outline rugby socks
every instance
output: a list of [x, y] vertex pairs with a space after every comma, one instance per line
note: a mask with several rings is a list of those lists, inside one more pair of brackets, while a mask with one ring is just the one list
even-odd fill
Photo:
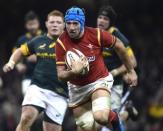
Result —
[[123, 131], [121, 128], [121, 126], [119, 118], [117, 113], [113, 111], [110, 111], [109, 117], [109, 121], [112, 125], [113, 129], [113, 131]]

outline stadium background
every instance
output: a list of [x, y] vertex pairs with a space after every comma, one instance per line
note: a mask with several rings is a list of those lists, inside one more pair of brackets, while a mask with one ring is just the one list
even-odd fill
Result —
[[[0, 23], [0, 67], [6, 63], [11, 53], [12, 48], [16, 41], [19, 36], [24, 33], [24, 15], [30, 10], [34, 10], [40, 17], [42, 28], [45, 29], [44, 24], [46, 17], [47, 13], [55, 9], [62, 10], [60, 11], [64, 12], [71, 6], [75, 5], [79, 5], [85, 8], [86, 12], [86, 25], [95, 27], [96, 23], [97, 10], [99, 9], [100, 5], [108, 3], [112, 5], [118, 14], [118, 18], [116, 24], [119, 29], [125, 34], [130, 41], [133, 49], [135, 53], [138, 63], [139, 84], [136, 90], [132, 93], [131, 98], [136, 106], [139, 110], [140, 114], [139, 120], [135, 122], [128, 121], [128, 131], [159, 131], [163, 130], [163, 71], [163, 62], [162, 58], [163, 54], [162, 50], [163, 48], [163, 20], [162, 16], [163, 8], [163, 2], [160, 0], [92, 0], [30, 0], [26, 1], [20, 0], [0, 0], [0, 14], [1, 18]], [[22, 99], [20, 84], [20, 75], [15, 70], [8, 74], [2, 74], [2, 68], [0, 68], [0, 76], [2, 77], [2, 81], [0, 81], [0, 131], [13, 131], [16, 125], [19, 118], [20, 110], [20, 106]]]

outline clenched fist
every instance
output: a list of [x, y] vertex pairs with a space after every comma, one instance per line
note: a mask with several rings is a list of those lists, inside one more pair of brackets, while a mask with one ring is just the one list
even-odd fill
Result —
[[127, 73], [123, 76], [123, 80], [128, 84], [129, 84], [130, 87], [136, 86], [138, 82], [138, 78], [136, 73], [135, 70], [131, 70], [131, 71]]
[[3, 70], [5, 73], [10, 71], [14, 69], [15, 65], [15, 62], [12, 60], [11, 60], [6, 64], [4, 65]]
[[80, 59], [76, 61], [72, 61], [72, 65], [71, 69], [74, 74], [83, 74], [83, 70], [88, 66], [87, 58], [85, 57], [80, 57]]

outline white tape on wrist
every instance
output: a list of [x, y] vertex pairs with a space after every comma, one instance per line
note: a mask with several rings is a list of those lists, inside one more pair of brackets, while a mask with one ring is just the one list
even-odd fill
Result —
[[10, 61], [6, 64], [12, 69], [13, 69], [15, 65], [15, 62], [12, 60], [8, 60]]

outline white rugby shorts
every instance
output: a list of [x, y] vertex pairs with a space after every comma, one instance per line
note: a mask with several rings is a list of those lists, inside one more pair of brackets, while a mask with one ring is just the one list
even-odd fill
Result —
[[84, 86], [80, 86], [72, 84], [73, 83], [68, 82], [69, 94], [69, 107], [75, 107], [89, 100], [92, 93], [96, 90], [101, 88], [102, 89], [109, 90], [107, 91], [111, 92], [111, 90], [113, 83], [114, 79], [113, 81], [113, 77], [110, 73], [107, 77], [103, 78], [101, 78], [92, 83], [88, 84]]
[[49, 118], [55, 122], [61, 125], [63, 121], [64, 117], [67, 107], [67, 98], [64, 97], [50, 90], [40, 88], [36, 85], [32, 84], [28, 89], [26, 92], [22, 105], [23, 106], [27, 105], [31, 105], [38, 106], [44, 108], [44, 111]]
[[121, 101], [123, 93], [123, 84], [118, 84], [120, 85], [113, 85], [111, 91], [111, 108], [114, 110], [119, 110], [121, 106]]

